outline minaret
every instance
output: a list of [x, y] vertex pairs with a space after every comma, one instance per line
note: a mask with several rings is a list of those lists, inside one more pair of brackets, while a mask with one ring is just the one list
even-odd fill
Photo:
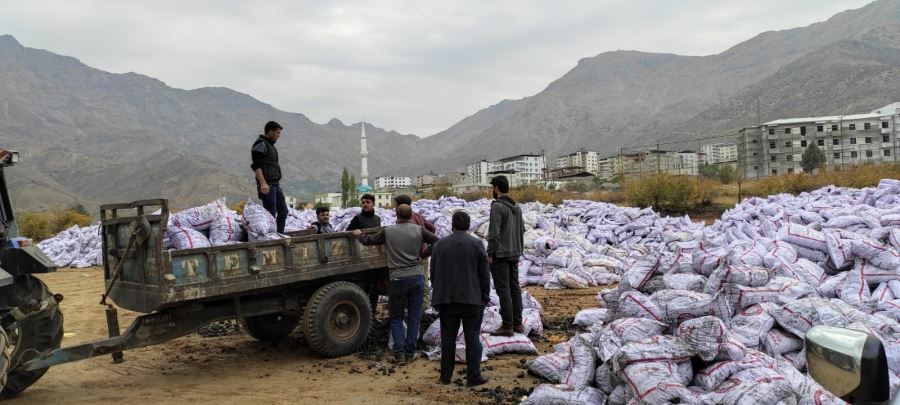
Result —
[[361, 122], [361, 148], [360, 152], [361, 160], [361, 185], [368, 186], [368, 176], [367, 159], [368, 153], [367, 149], [366, 140], [365, 123]]

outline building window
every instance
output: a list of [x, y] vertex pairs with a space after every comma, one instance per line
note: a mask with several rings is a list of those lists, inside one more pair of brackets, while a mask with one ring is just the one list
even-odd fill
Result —
[[858, 156], [858, 155], [857, 151], [851, 151], [851, 158], [857, 158]]
[[806, 134], [806, 127], [804, 126], [802, 127], [800, 127], [800, 131], [802, 136], [805, 136]]
[[833, 139], [832, 140], [832, 144], [835, 145], [839, 145], [839, 139], [835, 138]]
[[768, 131], [770, 135], [774, 135], [775, 133], [775, 129], [770, 127]]
[[755, 170], [757, 170], [760, 168], [757, 166], [753, 166], [754, 171]]
[[865, 143], [868, 144], [872, 143], [872, 137], [866, 137], [865, 139]]
[[891, 156], [891, 150], [889, 149], [884, 149], [883, 152], [884, 156]]
[[788, 168], [787, 170], [787, 174], [788, 173], [790, 174], [794, 172], [794, 169], [792, 168]]
[[772, 149], [776, 147], [776, 143], [773, 141], [772, 140], [769, 144], [770, 149]]
[[806, 140], [802, 140], [801, 143], [801, 147], [805, 147], [807, 146], [807, 142]]
[[793, 156], [792, 154], [788, 154], [786, 157], [786, 160], [789, 161], [793, 161]]
[[867, 130], [871, 129], [871, 124], [869, 123], [864, 123], [864, 129]]
[[823, 132], [824, 130], [824, 126], [822, 125], [818, 125], [817, 128], [817, 132]]
[[867, 150], [869, 151], [866, 151], [866, 157], [870, 158], [873, 157], [873, 152], [871, 150]]
[[789, 128], [785, 128], [784, 131], [785, 134], [791, 134], [791, 129]]
[[753, 152], [752, 156], [753, 155], [754, 156], [758, 156], [758, 152]]
[[838, 125], [832, 125], [831, 128], [832, 131], [838, 131]]
[[772, 173], [773, 175], [777, 175], [778, 174], [778, 170], [776, 169], [772, 169]]
[[856, 144], [857, 142], [856, 138], [850, 138], [850, 144]]
[[890, 135], [884, 135], [882, 136], [883, 142], [890, 142]]
[[817, 145], [820, 146], [824, 146], [824, 139], [818, 139], [817, 141]]
[[771, 161], [774, 162], [777, 160], [777, 156], [773, 155], [770, 158]]
[[758, 140], [757, 139], [753, 139], [752, 142], [754, 144], [758, 143]]
[[833, 157], [834, 159], [838, 159], [840, 158], [840, 154], [839, 152], [835, 152], [834, 154], [833, 152]]
[[851, 130], [851, 131], [856, 129], [856, 125], [854, 124], [849, 124], [849, 130]]
[[883, 121], [881, 124], [881, 128], [887, 129], [888, 127], [889, 129], [889, 125], [888, 121]]

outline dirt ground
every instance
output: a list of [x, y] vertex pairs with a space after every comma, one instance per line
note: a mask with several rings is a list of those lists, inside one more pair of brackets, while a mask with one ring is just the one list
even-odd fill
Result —
[[[230, 327], [220, 333], [192, 334], [161, 345], [125, 352], [125, 363], [113, 365], [109, 356], [95, 358], [51, 368], [44, 377], [8, 404], [186, 403], [325, 404], [387, 404], [420, 403], [473, 404], [516, 403], [541, 381], [524, 370], [523, 363], [535, 356], [507, 354], [493, 358], [482, 364], [484, 374], [492, 379], [487, 385], [471, 389], [464, 387], [463, 365], [457, 365], [458, 383], [445, 386], [437, 384], [438, 362], [422, 358], [410, 365], [394, 366], [387, 362], [388, 353], [371, 352], [334, 359], [325, 359], [311, 352], [298, 334], [276, 343], [261, 343]], [[95, 269], [67, 269], [41, 276], [54, 292], [66, 296], [61, 305], [65, 320], [64, 347], [106, 336], [104, 309], [98, 303], [103, 284], [102, 273]], [[577, 331], [569, 325], [579, 309], [597, 307], [595, 297], [598, 289], [549, 291], [539, 287], [527, 288], [544, 306], [545, 336], [532, 338], [541, 354], [549, 352], [553, 344], [566, 340]], [[120, 310], [120, 323], [124, 330], [137, 313]], [[383, 340], [376, 343], [387, 346]]]

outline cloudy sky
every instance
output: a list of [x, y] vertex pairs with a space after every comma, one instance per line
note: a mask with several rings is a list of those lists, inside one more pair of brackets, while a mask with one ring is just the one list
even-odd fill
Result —
[[23, 45], [79, 58], [84, 63], [110, 72], [137, 72], [160, 79], [170, 86], [187, 89], [222, 85], [249, 94], [280, 109], [304, 114], [321, 124], [335, 117], [347, 123], [365, 120], [383, 128], [425, 136], [438, 132], [480, 109], [504, 99], [517, 99], [537, 93], [584, 58], [619, 49], [697, 55], [716, 54], [763, 31], [787, 29], [822, 21], [840, 11], [864, 6], [869, 0], [707, 0], [461, 1], [162, 1], [71, 1], [6, 1], [0, 14], [0, 32], [15, 36]]

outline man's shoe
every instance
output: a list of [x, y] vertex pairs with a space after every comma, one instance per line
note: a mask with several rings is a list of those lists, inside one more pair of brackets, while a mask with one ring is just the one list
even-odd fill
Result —
[[482, 375], [477, 378], [473, 380], [468, 380], [466, 386], [471, 387], [482, 385], [488, 382], [489, 378]]
[[406, 362], [406, 354], [403, 352], [395, 352], [394, 355], [392, 362], [395, 364], [405, 364]]
[[414, 362], [418, 357], [417, 353], [407, 353], [405, 357], [405, 361], [404, 364], [409, 364]]
[[525, 329], [523, 324], [520, 324], [513, 327], [513, 331], [516, 333], [523, 334], [525, 333]]
[[448, 385], [451, 383], [451, 379], [449, 378], [447, 378], [439, 377], [438, 383], [442, 385]]
[[504, 324], [495, 332], [491, 333], [492, 336], [499, 336], [510, 337], [514, 336], [514, 331], [512, 326], [510, 325]]

